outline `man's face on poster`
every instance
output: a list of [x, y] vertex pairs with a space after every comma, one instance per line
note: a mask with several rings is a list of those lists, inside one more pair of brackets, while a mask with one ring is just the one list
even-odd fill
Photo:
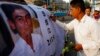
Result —
[[13, 18], [15, 22], [15, 26], [17, 30], [21, 36], [30, 34], [31, 32], [32, 34], [33, 29], [31, 16], [28, 14], [28, 12], [22, 9], [15, 9], [12, 15], [13, 15]]

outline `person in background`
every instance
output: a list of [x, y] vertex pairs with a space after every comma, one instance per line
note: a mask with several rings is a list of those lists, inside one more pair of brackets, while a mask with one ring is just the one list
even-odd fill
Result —
[[18, 5], [13, 5], [15, 4], [11, 5], [13, 4], [5, 4], [1, 5], [1, 7], [6, 15], [8, 19], [7, 18], [10, 27], [13, 32], [15, 35], [16, 36], [20, 38], [16, 41], [15, 46], [10, 55], [11, 56], [38, 56], [41, 54], [39, 53], [43, 53], [41, 52], [40, 52], [42, 48], [43, 44], [42, 46], [42, 37], [38, 34], [34, 34], [33, 31], [33, 25], [30, 13], [23, 7]]
[[86, 15], [91, 16], [91, 7], [89, 5], [87, 8], [86, 6], [85, 13]]
[[48, 5], [47, 3], [43, 2], [43, 3], [42, 7], [46, 9], [47, 9]]
[[100, 8], [99, 7], [95, 7], [94, 11], [93, 18], [97, 20], [100, 18]]
[[59, 21], [54, 18], [51, 18], [51, 19], [64, 29], [67, 31], [68, 30], [74, 30], [76, 43], [75, 42], [74, 48], [77, 52], [77, 56], [100, 56], [99, 52], [98, 54], [99, 48], [99, 42], [98, 38], [99, 40], [98, 26], [98, 25], [94, 19], [86, 15], [85, 14], [85, 5], [83, 0], [72, 0], [70, 3], [70, 14], [74, 17], [74, 21], [73, 19], [70, 23], [67, 23], [69, 24], [63, 23]]

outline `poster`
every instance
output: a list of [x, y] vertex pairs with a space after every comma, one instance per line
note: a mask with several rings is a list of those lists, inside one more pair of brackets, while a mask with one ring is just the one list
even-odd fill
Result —
[[[45, 45], [46, 52], [46, 56], [54, 55], [52, 56], [56, 55], [54, 56], [60, 56], [62, 49], [64, 46], [64, 39], [65, 33], [64, 29], [63, 29], [60, 27], [50, 19], [50, 15], [51, 15], [50, 11], [47, 10], [43, 8], [30, 4], [27, 5], [30, 7], [32, 7], [30, 8], [36, 12], [38, 16], [37, 16], [40, 24], [41, 30], [42, 31], [45, 43], [46, 47]], [[53, 36], [53, 37], [52, 38], [52, 36]], [[49, 51], [49, 52], [48, 53], [48, 51]]]
[[[10, 54], [8, 55], [11, 56], [59, 56], [63, 47], [64, 43], [64, 32], [60, 27], [50, 20], [49, 15], [50, 17], [50, 12], [47, 10], [41, 7], [36, 6], [31, 4], [32, 5], [23, 5], [19, 4], [7, 3], [3, 3], [5, 4], [0, 4], [1, 7], [0, 8], [1, 8], [3, 12], [2, 13], [4, 18], [3, 18], [6, 24], [9, 31], [14, 44], [14, 46]], [[62, 33], [62, 34], [59, 33], [63, 32]]]

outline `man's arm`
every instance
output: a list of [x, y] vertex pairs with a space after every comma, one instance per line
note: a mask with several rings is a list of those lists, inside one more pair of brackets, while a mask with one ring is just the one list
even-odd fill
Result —
[[74, 28], [74, 20], [73, 20], [69, 23], [68, 24], [60, 22], [61, 21], [56, 20], [56, 23], [65, 30], [67, 31], [68, 30], [73, 30]]

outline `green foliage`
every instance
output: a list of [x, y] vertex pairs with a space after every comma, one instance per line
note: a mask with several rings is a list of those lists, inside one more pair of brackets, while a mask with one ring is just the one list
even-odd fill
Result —
[[69, 53], [75, 51], [74, 49], [75, 43], [75, 42], [69, 39], [70, 37], [71, 36], [67, 33], [65, 36], [65, 41], [64, 48], [62, 50], [62, 55], [64, 56], [66, 54], [64, 53]]
[[74, 51], [74, 47], [75, 43], [71, 41], [67, 40], [69, 41], [65, 42], [64, 49], [63, 47], [62, 54], [63, 54], [67, 52]]

